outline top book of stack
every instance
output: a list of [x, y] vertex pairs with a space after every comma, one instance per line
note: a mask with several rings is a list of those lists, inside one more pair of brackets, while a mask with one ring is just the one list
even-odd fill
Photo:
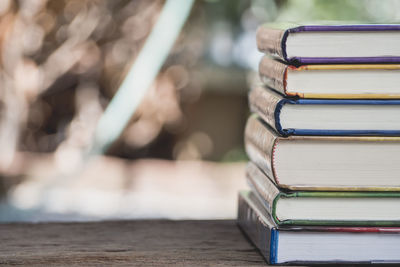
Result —
[[270, 53], [279, 57], [291, 65], [314, 64], [338, 64], [387, 63], [400, 63], [400, 25], [396, 24], [381, 25], [309, 25], [305, 26], [282, 24], [267, 24], [259, 28], [257, 32], [257, 44], [260, 51]]

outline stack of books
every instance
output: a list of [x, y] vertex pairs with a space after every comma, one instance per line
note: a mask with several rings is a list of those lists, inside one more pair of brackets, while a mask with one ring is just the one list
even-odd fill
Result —
[[262, 84], [252, 89], [249, 95], [250, 108], [254, 113], [248, 120], [245, 131], [245, 147], [250, 160], [246, 170], [246, 177], [251, 190], [240, 192], [238, 222], [243, 231], [258, 248], [269, 264], [314, 263], [400, 263], [400, 64], [400, 36], [400, 25], [344, 25], [314, 26], [263, 25], [257, 31], [257, 43], [259, 50], [266, 53], [258, 66]]

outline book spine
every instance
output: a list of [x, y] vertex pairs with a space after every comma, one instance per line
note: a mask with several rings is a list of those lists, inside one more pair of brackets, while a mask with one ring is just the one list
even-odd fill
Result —
[[274, 179], [274, 175], [272, 169], [272, 157], [270, 153], [266, 153], [264, 152], [259, 148], [251, 141], [249, 139], [245, 138], [245, 149], [247, 154], [252, 162], [253, 162], [263, 170], [268, 175]]
[[[252, 207], [248, 201], [241, 194], [239, 195], [238, 212], [238, 222], [239, 226], [245, 234], [250, 240], [260, 251], [263, 256], [266, 260], [268, 264], [272, 264], [276, 263], [276, 254], [275, 252], [277, 248], [276, 243], [271, 244], [271, 238], [277, 236], [276, 230], [263, 222], [260, 215], [257, 210]], [[277, 242], [277, 238], [274, 238], [273, 242]], [[270, 249], [273, 248], [273, 251]]]
[[279, 119], [279, 112], [282, 105], [282, 98], [277, 94], [271, 93], [271, 90], [261, 87], [256, 87], [249, 93], [249, 105], [252, 112], [256, 113], [271, 127], [277, 131], [281, 134], [285, 134], [280, 130], [282, 130], [280, 126]]
[[272, 213], [274, 201], [277, 196], [278, 196], [280, 192], [273, 181], [272, 181], [254, 164], [250, 162], [246, 168], [246, 177], [249, 185], [257, 195], [261, 198], [261, 202], [263, 202], [267, 207], [270, 214]]
[[274, 60], [267, 56], [264, 56], [261, 60], [259, 66], [259, 75], [262, 82], [269, 87], [274, 89], [284, 95], [286, 95], [286, 82], [287, 70], [288, 66], [276, 60]]
[[276, 55], [285, 60], [286, 55], [285, 48], [284, 40], [286, 35], [286, 31], [281, 29], [268, 28], [264, 26], [260, 26], [257, 31], [256, 36], [256, 40], [258, 49], [262, 52], [269, 53]]
[[275, 173], [273, 167], [273, 155], [275, 148], [275, 144], [278, 137], [264, 125], [262, 123], [256, 116], [253, 116], [248, 119], [245, 130], [245, 146], [246, 152], [251, 160], [259, 167], [272, 179], [278, 182], [275, 178]]

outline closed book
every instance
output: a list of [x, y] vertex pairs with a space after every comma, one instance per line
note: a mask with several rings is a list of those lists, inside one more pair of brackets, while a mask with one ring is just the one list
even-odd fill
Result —
[[288, 97], [311, 98], [350, 99], [400, 99], [400, 64], [344, 64], [334, 65], [330, 64], [320, 65], [304, 65], [297, 67], [272, 58], [268, 56], [264, 56], [260, 62], [259, 67], [260, 80], [267, 86]]
[[292, 64], [308, 64], [345, 63], [349, 64], [362, 63], [395, 63], [400, 62], [400, 25], [396, 24], [354, 25], [301, 25], [276, 23], [263, 25], [257, 30], [257, 45], [260, 51], [271, 53]]
[[278, 225], [332, 225], [355, 226], [400, 226], [400, 192], [331, 192], [317, 191], [313, 192], [309, 191], [284, 191], [280, 189], [259, 169], [253, 165], [249, 165], [246, 171], [247, 182], [271, 215], [274, 221]]
[[250, 109], [261, 117], [273, 128], [280, 134], [284, 136], [295, 135], [349, 135], [356, 136], [360, 135], [377, 136], [400, 136], [400, 100], [392, 99], [382, 100], [363, 99], [295, 99], [287, 98], [271, 89], [259, 86], [250, 91], [249, 98]]
[[392, 227], [336, 227], [328, 226], [324, 227], [314, 226], [303, 227], [285, 226], [277, 226], [271, 218], [269, 214], [251, 191], [242, 191], [239, 195], [238, 222], [239, 226], [261, 253], [266, 260], [268, 264], [305, 264], [328, 263], [334, 264], [347, 263], [400, 263], [400, 228]]
[[293, 190], [313, 191], [317, 190], [332, 191], [400, 191], [400, 137], [332, 136], [296, 136], [284, 137], [280, 136], [257, 116], [253, 115], [248, 119], [245, 130], [245, 148], [249, 158], [271, 178], [278, 187]]

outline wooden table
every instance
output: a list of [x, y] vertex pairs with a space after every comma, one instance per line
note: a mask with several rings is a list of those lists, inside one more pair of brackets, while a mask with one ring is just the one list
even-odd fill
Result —
[[157, 220], [140, 220], [136, 221], [97, 222], [85, 223], [50, 223], [28, 224], [0, 224], [0, 264], [17, 265], [47, 265], [75, 266], [82, 265], [86, 266], [101, 265], [110, 266], [120, 265], [125, 266], [140, 265], [163, 266], [167, 265], [222, 266], [256, 266], [265, 265], [264, 260], [252, 245], [244, 237], [234, 221], [229, 220], [211, 221], [179, 221]]

